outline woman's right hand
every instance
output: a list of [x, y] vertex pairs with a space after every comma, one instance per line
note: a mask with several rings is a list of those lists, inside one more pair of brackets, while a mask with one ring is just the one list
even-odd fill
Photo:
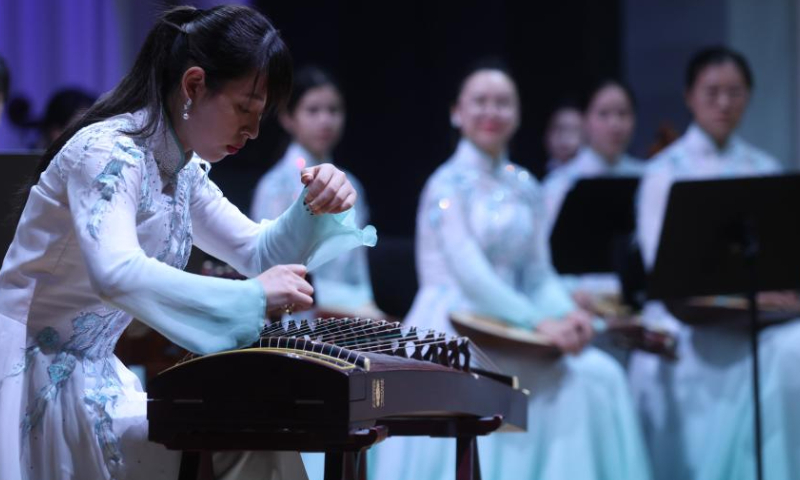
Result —
[[305, 279], [307, 270], [305, 266], [296, 264], [274, 266], [256, 277], [261, 283], [267, 298], [267, 313], [286, 310], [297, 311], [302, 311], [310, 309], [313, 303], [313, 288]]
[[547, 320], [543, 321], [536, 326], [536, 330], [551, 340], [553, 344], [566, 353], [577, 354], [590, 342], [594, 334], [591, 322], [591, 317], [588, 313], [578, 310], [569, 314], [560, 320]]

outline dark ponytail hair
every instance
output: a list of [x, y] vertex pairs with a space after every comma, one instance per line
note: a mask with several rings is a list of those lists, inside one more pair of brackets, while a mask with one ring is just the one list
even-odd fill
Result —
[[167, 99], [178, 86], [184, 72], [191, 66], [200, 66], [205, 72], [205, 83], [212, 94], [219, 91], [225, 82], [256, 73], [254, 89], [261, 75], [267, 75], [267, 101], [271, 111], [285, 104], [291, 90], [292, 76], [291, 59], [287, 48], [276, 30], [266, 17], [249, 7], [234, 5], [203, 10], [185, 6], [172, 9], [163, 14], [149, 33], [131, 70], [112, 91], [106, 94], [65, 131], [44, 153], [33, 181], [46, 169], [52, 159], [80, 129], [114, 116], [143, 109], [148, 113], [147, 122], [136, 130], [123, 133], [139, 137], [147, 137], [154, 134], [163, 110], [167, 109]]
[[286, 110], [290, 115], [294, 113], [303, 96], [310, 90], [317, 88], [328, 86], [333, 88], [341, 95], [341, 90], [338, 83], [330, 73], [314, 65], [307, 65], [298, 69], [294, 74], [292, 91], [290, 96], [286, 105]]

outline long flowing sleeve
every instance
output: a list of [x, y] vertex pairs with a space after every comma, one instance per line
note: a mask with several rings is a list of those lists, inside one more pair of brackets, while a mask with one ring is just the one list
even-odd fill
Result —
[[[334, 260], [318, 266], [314, 271], [315, 302], [321, 307], [344, 309], [356, 309], [374, 301], [368, 266], [366, 248], [355, 248], [338, 256]], [[251, 208], [251, 218], [256, 221], [277, 219], [292, 206], [294, 199], [303, 194], [298, 168], [284, 158], [275, 167], [262, 177], [256, 190]], [[357, 227], [364, 228], [367, 224], [369, 214], [364, 190], [360, 182], [350, 172], [345, 172], [358, 194], [356, 203], [354, 220]], [[365, 237], [367, 245], [373, 241]], [[361, 246], [357, 241], [354, 246]]]
[[85, 263], [92, 287], [104, 301], [133, 315], [179, 345], [194, 352], [205, 353], [245, 346], [256, 339], [266, 313], [266, 298], [262, 288], [256, 280], [242, 281], [217, 279], [190, 274], [161, 262], [145, 254], [138, 241], [136, 219], [145, 161], [143, 151], [128, 137], [120, 135], [96, 142], [77, 159], [62, 159], [62, 168], [66, 175], [69, 200], [74, 229]]
[[[321, 307], [348, 309], [356, 309], [375, 302], [368, 265], [367, 252], [366, 248], [356, 248], [350, 252], [318, 268], [314, 276], [315, 291], [317, 304]], [[355, 221], [358, 226], [363, 228], [369, 222], [369, 211], [364, 188], [357, 178], [348, 172], [348, 177], [356, 190], [358, 194], [355, 207]]]
[[425, 213], [432, 223], [432, 229], [449, 270], [466, 296], [478, 312], [527, 328], [535, 326], [539, 322], [556, 314], [562, 315], [568, 312], [553, 308], [544, 301], [548, 289], [555, 289], [551, 283], [547, 282], [538, 262], [527, 276], [531, 279], [527, 283], [531, 288], [526, 292], [521, 292], [498, 275], [471, 232], [466, 219], [466, 200], [458, 189], [434, 184], [429, 187], [433, 190], [426, 195], [430, 199], [426, 202]]
[[199, 169], [191, 206], [195, 243], [202, 250], [228, 263], [245, 276], [255, 276], [276, 265], [293, 263], [304, 264], [311, 271], [341, 254], [358, 246], [374, 246], [377, 240], [375, 229], [370, 226], [360, 230], [355, 223], [355, 213], [353, 209], [339, 214], [313, 215], [304, 208], [305, 190], [276, 220], [263, 220], [259, 223], [253, 222], [225, 198], [213, 182], [208, 178], [206, 169]]

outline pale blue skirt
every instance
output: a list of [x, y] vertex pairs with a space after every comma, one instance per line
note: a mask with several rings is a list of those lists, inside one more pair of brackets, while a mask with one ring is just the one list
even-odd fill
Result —
[[[631, 359], [630, 374], [634, 398], [641, 413], [643, 426], [657, 479], [714, 480], [754, 480], [755, 471], [751, 357], [748, 331], [744, 328], [716, 326], [693, 327], [680, 323], [662, 309], [652, 307], [648, 320], [653, 321], [655, 316], [678, 331], [678, 361], [671, 362], [649, 354], [637, 353]], [[766, 480], [800, 480], [800, 321], [768, 327], [760, 333], [760, 359], [764, 472]]]
[[[484, 480], [512, 479], [517, 480], [647, 480], [651, 478], [649, 462], [625, 375], [619, 364], [608, 355], [595, 348], [589, 348], [577, 356], [566, 356], [556, 360], [514, 356], [498, 351], [486, 351], [503, 373], [518, 376], [522, 387], [531, 391], [528, 409], [528, 431], [523, 433], [496, 433], [479, 439], [480, 464]], [[371, 450], [369, 458], [370, 480], [429, 480], [452, 479], [455, 475], [455, 439], [433, 439], [425, 437], [396, 437], [387, 440]], [[422, 291], [418, 296], [407, 323], [449, 331], [447, 311], [454, 300], [441, 290]]]

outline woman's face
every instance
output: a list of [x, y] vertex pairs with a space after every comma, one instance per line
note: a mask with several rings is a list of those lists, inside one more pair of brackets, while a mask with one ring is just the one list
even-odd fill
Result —
[[749, 100], [750, 92], [744, 77], [735, 63], [729, 61], [722, 63], [709, 65], [702, 69], [693, 84], [686, 93], [686, 103], [693, 115], [695, 122], [720, 145], [724, 144], [736, 128], [741, 120]]
[[323, 159], [329, 155], [340, 139], [344, 130], [345, 118], [344, 106], [342, 97], [336, 88], [330, 85], [323, 85], [308, 90], [301, 98], [292, 112], [286, 113], [281, 116], [281, 123], [297, 142], [319, 159]]
[[583, 117], [580, 111], [575, 108], [564, 107], [557, 110], [552, 116], [546, 133], [545, 140], [546, 146], [549, 158], [564, 162], [573, 158], [583, 143]]
[[467, 138], [483, 151], [495, 157], [500, 155], [506, 148], [508, 142], [515, 132], [519, 124], [519, 112], [517, 91], [513, 81], [503, 72], [496, 70], [481, 70], [474, 73], [467, 78], [452, 113], [454, 126], [458, 127], [463, 137]]
[[631, 102], [627, 94], [620, 86], [611, 84], [600, 89], [591, 100], [585, 115], [586, 121], [585, 126], [588, 145], [607, 160], [616, 161], [626, 150], [630, 142], [635, 126], [635, 116]]
[[[216, 162], [239, 151], [248, 140], [256, 138], [259, 132], [260, 121], [266, 107], [267, 98], [266, 79], [264, 75], [260, 75], [254, 89], [255, 73], [239, 79], [231, 80], [223, 84], [218, 92], [210, 92], [205, 85], [203, 71], [197, 67], [191, 67], [184, 76], [184, 94], [181, 101], [181, 105], [175, 113], [175, 129], [185, 148], [192, 150], [205, 160], [212, 162]], [[189, 119], [180, 118], [183, 112], [182, 105], [187, 95], [194, 100], [188, 111]], [[199, 69], [203, 81], [199, 82], [193, 77], [186, 80], [191, 69]]]

